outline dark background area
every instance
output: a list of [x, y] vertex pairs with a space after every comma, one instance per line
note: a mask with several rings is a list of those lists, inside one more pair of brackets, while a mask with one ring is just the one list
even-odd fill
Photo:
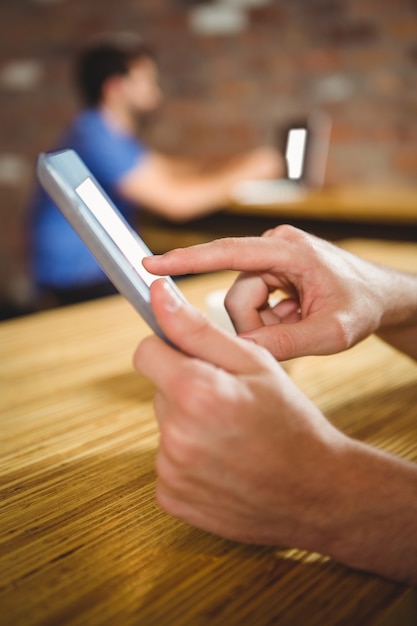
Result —
[[[28, 290], [26, 267], [26, 218], [35, 161], [38, 152], [49, 148], [78, 107], [71, 81], [71, 60], [78, 46], [92, 35], [103, 30], [133, 30], [142, 34], [157, 50], [166, 100], [156, 118], [146, 127], [145, 138], [151, 145], [169, 152], [212, 157], [225, 155], [274, 140], [276, 133], [292, 119], [304, 116], [317, 107], [331, 114], [333, 125], [326, 185], [408, 186], [417, 184], [417, 0], [278, 0], [251, 2], [199, 2], [173, 0], [2, 0], [0, 10], [0, 299], [25, 300]], [[250, 4], [243, 13], [245, 26], [228, 33], [203, 32], [195, 22], [196, 9], [224, 4], [238, 9]], [[367, 236], [374, 226], [359, 225], [357, 234]], [[221, 218], [213, 227], [217, 234], [223, 234]]]

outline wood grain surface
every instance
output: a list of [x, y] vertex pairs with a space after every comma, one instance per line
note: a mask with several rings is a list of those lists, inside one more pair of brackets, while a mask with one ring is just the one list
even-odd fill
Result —
[[417, 224], [417, 187], [403, 188], [386, 188], [382, 186], [377, 187], [364, 187], [328, 188], [320, 190], [306, 190], [305, 195], [297, 199], [285, 200], [285, 193], [282, 201], [233, 202], [228, 208], [230, 212], [278, 217], [284, 215], [301, 218], [332, 220], [349, 220], [361, 222]]
[[[417, 623], [416, 593], [406, 587], [369, 574], [351, 570], [323, 556], [286, 547], [264, 548], [226, 541], [190, 527], [164, 513], [156, 504], [154, 461], [159, 439], [152, 404], [153, 386], [133, 371], [132, 356], [136, 344], [149, 331], [126, 301], [119, 296], [1, 323], [0, 327], [0, 626], [98, 626], [111, 625], [238, 626], [409, 625]], [[353, 436], [417, 462], [417, 367], [413, 362], [372, 337], [342, 355], [300, 359], [289, 362], [289, 374], [339, 428]], [[344, 245], [375, 260], [381, 260], [411, 270], [417, 270], [417, 245], [353, 242]], [[188, 298], [202, 309], [207, 292], [230, 284], [234, 275], [225, 273], [185, 280], [181, 287]]]

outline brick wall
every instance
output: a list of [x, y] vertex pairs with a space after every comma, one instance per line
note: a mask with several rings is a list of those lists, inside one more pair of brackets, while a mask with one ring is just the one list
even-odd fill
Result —
[[131, 29], [141, 32], [157, 48], [166, 100], [155, 123], [147, 131], [147, 141], [160, 148], [189, 155], [222, 155], [272, 140], [276, 128], [317, 106], [329, 112], [334, 122], [326, 183], [415, 184], [417, 176], [417, 0], [212, 0], [1, 0], [0, 19], [0, 292], [13, 291], [15, 297], [24, 292], [23, 270], [25, 242], [24, 221], [34, 160], [39, 151], [48, 148], [77, 107], [70, 81], [70, 61], [77, 44], [98, 31], [112, 29]]

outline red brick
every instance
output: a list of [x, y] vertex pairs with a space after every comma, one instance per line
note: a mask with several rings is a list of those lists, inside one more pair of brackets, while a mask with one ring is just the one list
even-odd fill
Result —
[[[317, 106], [324, 106], [334, 120], [327, 179], [332, 184], [376, 182], [417, 184], [417, 107], [416, 103], [417, 27], [416, 0], [280, 0], [249, 11], [250, 25], [247, 31], [232, 37], [198, 37], [189, 31], [187, 4], [167, 0], [78, 0], [44, 5], [10, 0], [2, 8], [1, 65], [17, 60], [35, 59], [44, 67], [44, 77], [38, 89], [22, 93], [0, 92], [0, 117], [2, 121], [0, 152], [11, 152], [34, 162], [37, 152], [51, 145], [78, 106], [70, 79], [70, 62], [73, 51], [87, 38], [100, 30], [133, 29], [152, 41], [158, 52], [167, 101], [155, 123], [146, 134], [152, 144], [173, 151], [204, 156], [230, 154], [274, 135], [275, 128]], [[10, 222], [5, 216], [11, 210], [17, 216], [22, 214], [30, 187], [25, 183], [19, 191], [0, 189], [0, 224], [7, 239]], [[343, 101], [336, 102], [317, 101], [317, 81], [341, 75], [355, 86]], [[10, 234], [10, 246], [18, 248], [15, 236]]]
[[401, 172], [409, 174], [415, 174], [417, 171], [417, 152], [414, 145], [409, 148], [402, 148], [398, 151], [393, 160], [394, 167], [398, 168]]
[[357, 21], [344, 21], [326, 24], [320, 29], [320, 36], [325, 43], [336, 46], [358, 45], [369, 44], [373, 42], [378, 36], [378, 26], [370, 21]]

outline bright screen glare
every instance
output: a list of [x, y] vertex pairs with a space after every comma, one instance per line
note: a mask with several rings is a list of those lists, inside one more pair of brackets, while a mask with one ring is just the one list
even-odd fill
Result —
[[159, 277], [150, 274], [143, 266], [142, 261], [144, 257], [148, 256], [148, 252], [143, 250], [135, 237], [120, 219], [110, 204], [90, 178], [86, 178], [75, 190], [97, 220], [103, 227], [116, 245], [139, 275], [148, 286]]
[[303, 128], [296, 128], [289, 131], [286, 149], [286, 158], [288, 170], [288, 177], [291, 179], [300, 179], [303, 173], [303, 166], [307, 135], [307, 130]]

